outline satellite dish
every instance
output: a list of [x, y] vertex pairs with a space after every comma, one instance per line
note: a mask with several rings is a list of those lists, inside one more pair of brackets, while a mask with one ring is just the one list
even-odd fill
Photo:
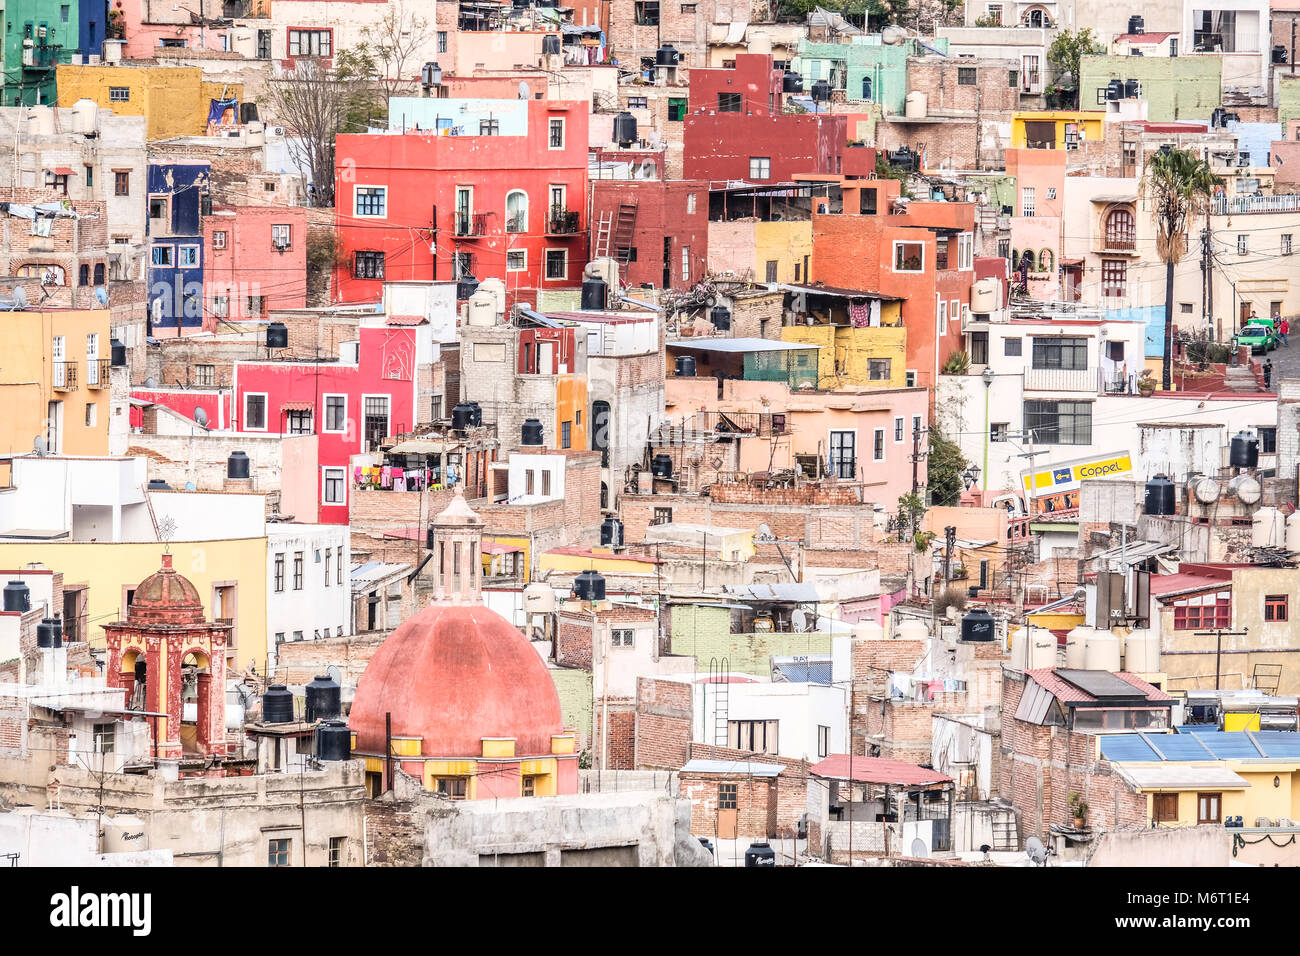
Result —
[[333, 680], [341, 686], [342, 684], [342, 677], [340, 669], [337, 666], [331, 665], [326, 668], [326, 676]]
[[775, 540], [775, 537], [769, 526], [765, 523], [761, 523], [757, 531], [756, 540], [763, 541], [771, 541]]
[[94, 291], [94, 297], [99, 304], [103, 306], [108, 306], [109, 298], [106, 288], [102, 286], [97, 286]]
[[185, 485], [185, 491], [197, 491], [196, 484], [192, 481], [188, 481]]
[[144, 386], [151, 389], [157, 388], [157, 380], [152, 377], [148, 377], [145, 379]]
[[35, 437], [33, 444], [33, 452], [39, 457], [47, 456], [48, 450], [47, 442], [44, 436], [39, 435]]
[[531, 98], [531, 89], [526, 81], [521, 80], [518, 87], [518, 98], [522, 100], [527, 100]]
[[24, 288], [20, 286], [15, 286], [12, 291], [13, 309], [23, 309], [27, 307], [28, 303], [27, 295]]
[[200, 406], [195, 406], [192, 417], [197, 424], [202, 427], [206, 427], [209, 421], [208, 414], [205, 409]]
[[806, 614], [802, 608], [795, 608], [791, 615], [791, 621], [793, 629], [797, 632], [805, 632], [808, 626]]
[[1048, 856], [1048, 851], [1040, 839], [1031, 835], [1026, 841], [1026, 854], [1033, 863], [1038, 866], [1044, 866]]

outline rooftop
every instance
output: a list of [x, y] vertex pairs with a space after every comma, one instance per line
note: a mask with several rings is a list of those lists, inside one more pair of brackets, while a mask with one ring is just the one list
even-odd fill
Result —
[[1157, 734], [1142, 733], [1107, 735], [1100, 739], [1101, 758], [1116, 762], [1237, 760], [1300, 760], [1300, 731], [1214, 731], [1212, 732]]
[[873, 784], [925, 787], [954, 782], [952, 778], [935, 770], [897, 760], [840, 754], [832, 754], [809, 768], [811, 775], [824, 778]]

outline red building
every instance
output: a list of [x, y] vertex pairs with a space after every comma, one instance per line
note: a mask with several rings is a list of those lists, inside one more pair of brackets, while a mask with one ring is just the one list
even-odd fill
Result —
[[218, 207], [201, 221], [205, 242], [203, 331], [218, 331], [219, 319], [235, 321], [263, 318], [269, 310], [303, 308], [306, 303], [306, 263], [307, 223], [306, 210], [300, 207], [243, 206], [239, 207]]
[[964, 348], [961, 327], [962, 306], [968, 306], [974, 278], [974, 204], [966, 203], [909, 201], [905, 209], [897, 202], [901, 184], [894, 179], [843, 183], [843, 213], [813, 213], [812, 281], [836, 287], [868, 289], [902, 298], [902, 320], [907, 332], [907, 384], [934, 389], [939, 371], [951, 354]]
[[801, 174], [818, 173], [868, 177], [874, 170], [874, 149], [846, 147], [849, 137], [848, 117], [842, 114], [783, 114], [782, 71], [773, 68], [771, 55], [743, 54], [736, 56], [734, 69], [691, 69], [688, 112], [684, 130], [684, 178], [708, 181], [788, 182]]
[[536, 291], [578, 287], [588, 256], [586, 206], [589, 104], [584, 101], [525, 100], [526, 115], [513, 124], [509, 105], [519, 100], [467, 101], [439, 99], [400, 108], [429, 118], [427, 124], [407, 124], [406, 132], [337, 136], [336, 220], [340, 261], [335, 286], [339, 302], [379, 301], [383, 281], [497, 277], [506, 281], [508, 305], [517, 300], [536, 303]]
[[[689, 288], [702, 279], [707, 268], [709, 192], [708, 183], [699, 181], [666, 181], [600, 180], [592, 183], [592, 256], [611, 255], [620, 262], [620, 274], [627, 285], [682, 289]], [[602, 234], [609, 235], [602, 245]]]

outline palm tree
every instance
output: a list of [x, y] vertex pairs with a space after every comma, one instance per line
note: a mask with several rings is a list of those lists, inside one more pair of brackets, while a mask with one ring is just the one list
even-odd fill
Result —
[[1165, 147], [1148, 161], [1140, 187], [1140, 196], [1152, 203], [1156, 229], [1157, 253], [1166, 266], [1165, 297], [1165, 322], [1163, 356], [1162, 389], [1170, 390], [1173, 334], [1173, 289], [1175, 264], [1186, 254], [1188, 225], [1193, 214], [1203, 207], [1207, 207], [1215, 187], [1224, 181], [1210, 170], [1209, 164], [1188, 150], [1172, 149]]

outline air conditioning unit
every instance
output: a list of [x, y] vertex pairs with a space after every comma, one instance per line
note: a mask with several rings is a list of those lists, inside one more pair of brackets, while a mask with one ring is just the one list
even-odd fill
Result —
[[273, 135], [283, 137], [285, 134], [285, 128], [281, 126], [277, 126], [273, 128]]

